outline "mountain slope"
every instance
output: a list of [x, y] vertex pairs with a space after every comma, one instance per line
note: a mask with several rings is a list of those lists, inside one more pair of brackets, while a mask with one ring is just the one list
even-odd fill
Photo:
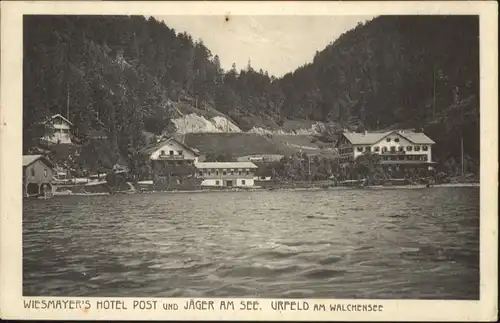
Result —
[[[315, 55], [311, 62], [278, 79], [261, 70], [257, 71], [249, 64], [243, 69], [222, 70], [218, 58], [200, 41], [194, 41], [187, 33], [179, 33], [154, 19], [135, 16], [24, 16], [24, 134], [25, 151], [37, 135], [31, 132], [31, 125], [47, 115], [61, 113], [73, 121], [79, 137], [94, 129], [108, 132], [110, 160], [132, 160], [148, 140], [144, 133], [172, 132], [182, 127], [182, 116], [192, 114], [209, 118], [225, 118], [243, 131], [266, 133], [265, 129], [278, 132], [290, 124], [306, 124], [308, 129], [316, 121], [332, 121], [338, 124], [370, 129], [401, 127], [422, 128], [438, 142], [435, 156], [441, 160], [460, 156], [460, 136], [464, 137], [465, 153], [477, 162], [479, 157], [479, 69], [478, 16], [381, 16], [350, 30]], [[212, 123], [220, 129], [220, 119]], [[287, 128], [285, 133], [297, 130]]]
[[466, 151], [478, 158], [479, 114], [479, 22], [477, 16], [381, 16], [344, 34], [322, 51], [317, 53], [312, 62], [283, 77], [278, 82], [285, 95], [283, 114], [289, 117], [349, 122], [354, 117], [365, 129], [374, 129], [398, 127], [423, 128], [439, 142], [438, 156], [458, 155], [457, 145], [460, 134], [464, 132]]

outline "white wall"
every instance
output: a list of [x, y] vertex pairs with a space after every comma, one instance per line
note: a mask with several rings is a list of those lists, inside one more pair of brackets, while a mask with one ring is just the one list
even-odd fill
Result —
[[[250, 179], [244, 178], [246, 179], [236, 178], [227, 178], [227, 180], [229, 180], [233, 181], [233, 187], [250, 187], [254, 186], [254, 179]], [[222, 178], [220, 179], [204, 179], [201, 184], [201, 186], [210, 187], [227, 187], [225, 184], [226, 179]], [[245, 184], [242, 183], [243, 179], [245, 182]], [[217, 185], [217, 181], [219, 181], [219, 185]]]
[[[403, 147], [406, 154], [413, 155], [427, 155], [427, 161], [431, 161], [431, 154], [432, 146], [430, 145], [415, 144], [409, 141], [405, 138], [399, 134], [393, 133], [376, 143], [372, 145], [353, 145], [353, 149], [354, 159], [365, 153], [365, 147], [369, 146], [371, 152], [373, 152], [381, 154], [384, 147], [390, 152], [391, 147], [395, 147], [396, 151], [399, 151], [399, 147]], [[406, 146], [411, 146], [412, 150], [410, 151], [406, 150]], [[358, 151], [358, 147], [363, 147], [363, 151], [361, 152]], [[379, 151], [375, 152], [374, 149], [375, 147], [379, 147]], [[419, 151], [414, 150], [416, 146], [420, 147]], [[399, 143], [394, 141], [395, 137], [399, 139]], [[424, 146], [427, 146], [427, 151], [422, 150]], [[387, 142], [387, 138], [391, 138], [391, 142]]]
[[55, 123], [51, 126], [55, 129], [68, 129], [68, 131], [71, 127], [68, 123], [64, 122], [60, 123], [59, 125], [59, 123]]
[[71, 138], [69, 132], [68, 133], [64, 133], [58, 132], [61, 130], [55, 130], [56, 132], [51, 136], [45, 136], [41, 139], [54, 143], [71, 143]]
[[[70, 136], [71, 125], [65, 121], [57, 117], [52, 123], [45, 124], [45, 129], [46, 133], [42, 139], [54, 143], [71, 143], [71, 134]], [[47, 133], [50, 131], [50, 135]]]
[[[252, 177], [251, 179], [237, 179], [237, 185], [240, 187], [249, 187], [254, 186], [254, 180]], [[245, 181], [245, 184], [242, 183], [243, 180]]]

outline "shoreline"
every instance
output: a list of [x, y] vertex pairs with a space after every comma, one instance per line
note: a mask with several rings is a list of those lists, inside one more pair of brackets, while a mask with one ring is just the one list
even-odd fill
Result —
[[191, 190], [143, 190], [116, 192], [112, 194], [110, 193], [92, 193], [54, 194], [53, 197], [82, 196], [101, 196], [124, 195], [138, 195], [145, 194], [168, 193], [201, 193], [224, 192], [255, 192], [278, 191], [305, 191], [350, 190], [363, 190], [367, 189], [372, 190], [416, 189], [437, 188], [455, 188], [476, 187], [480, 187], [480, 183], [449, 183], [430, 185], [428, 188], [426, 184], [404, 185], [383, 186], [379, 185], [367, 186], [327, 186], [324, 184], [319, 185], [314, 183], [309, 186], [302, 186], [298, 185], [294, 187], [285, 185], [279, 186], [279, 185], [267, 187], [235, 188], [226, 189], [222, 188], [210, 188]]

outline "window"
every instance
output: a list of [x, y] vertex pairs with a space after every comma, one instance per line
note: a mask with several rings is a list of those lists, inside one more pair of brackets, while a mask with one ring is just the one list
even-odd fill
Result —
[[234, 175], [234, 170], [231, 170], [230, 173], [232, 175]]
[[371, 147], [370, 146], [366, 146], [365, 148], [365, 152], [370, 152], [371, 151]]
[[420, 151], [420, 146], [415, 146], [415, 151]]
[[374, 151], [377, 152], [381, 151], [380, 150], [380, 148], [381, 147], [378, 146], [374, 147]]
[[218, 187], [220, 185], [220, 181], [218, 180], [217, 179], [215, 183]]
[[412, 151], [412, 146], [407, 146], [406, 149], [408, 151]]
[[395, 142], [399, 142], [400, 141], [399, 138], [395, 138], [394, 140]]
[[422, 147], [423, 152], [424, 151], [428, 151], [428, 147], [429, 146], [425, 145], [423, 146]]
[[364, 151], [363, 150], [363, 147], [357, 147], [357, 151], [360, 152]]
[[404, 149], [404, 147], [403, 146], [399, 146], [398, 149], [398, 151], [402, 152]]
[[217, 176], [219, 175], [219, 171], [217, 171], [215, 172]]
[[160, 153], [161, 156], [165, 155], [165, 150], [161, 150]]
[[247, 175], [251, 174], [250, 173], [247, 169], [246, 174]]
[[242, 170], [238, 171], [238, 175], [241, 175], [243, 173], [240, 171]]
[[390, 149], [391, 152], [395, 152], [396, 151], [396, 147], [395, 146], [391, 146]]
[[172, 150], [170, 150], [169, 153], [170, 156], [173, 156], [174, 155], [174, 151]]
[[384, 152], [382, 153], [387, 152], [387, 147], [382, 147], [382, 152]]
[[178, 153], [178, 155], [182, 155], [183, 154], [183, 150], [179, 150]]
[[199, 171], [199, 175], [202, 176], [203, 175], [203, 171]]
[[207, 174], [208, 174], [209, 177], [211, 174], [211, 172], [209, 170]]
[[33, 168], [31, 168], [31, 176], [35, 176], [35, 169]]
[[245, 185], [246, 184], [245, 180], [243, 180], [241, 181], [242, 185]]
[[227, 175], [226, 171], [223, 171], [222, 175]]
[[391, 138], [387, 138], [386, 140], [387, 142], [391, 142]]
[[44, 177], [47, 177], [48, 173], [47, 169], [44, 169]]

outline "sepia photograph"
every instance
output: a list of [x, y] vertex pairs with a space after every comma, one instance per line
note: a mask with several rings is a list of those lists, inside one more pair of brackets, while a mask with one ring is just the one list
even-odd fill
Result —
[[[25, 295], [66, 296], [225, 296], [447, 299], [479, 299], [479, 16], [288, 17], [284, 16], [149, 16], [24, 15], [23, 98], [23, 208], [23, 291]], [[247, 48], [234, 55], [223, 50], [227, 47]], [[238, 21], [240, 30], [235, 34], [230, 20]]]
[[[482, 96], [480, 14], [321, 14], [166, 14], [158, 10], [159, 14], [25, 13], [21, 16], [22, 69], [19, 144], [23, 167], [12, 168], [11, 176], [22, 178], [20, 262], [21, 297], [62, 297], [79, 299], [94, 298], [205, 298], [210, 311], [213, 298], [260, 298], [282, 300], [270, 303], [271, 310], [311, 310], [315, 299], [371, 300], [365, 306], [337, 311], [372, 312], [383, 311], [371, 301], [398, 300], [481, 301], [481, 268], [483, 206], [482, 119], [484, 111]], [[133, 303], [143, 311], [158, 303]], [[181, 302], [178, 306], [188, 310], [200, 307]], [[109, 308], [120, 309], [119, 302]]]

